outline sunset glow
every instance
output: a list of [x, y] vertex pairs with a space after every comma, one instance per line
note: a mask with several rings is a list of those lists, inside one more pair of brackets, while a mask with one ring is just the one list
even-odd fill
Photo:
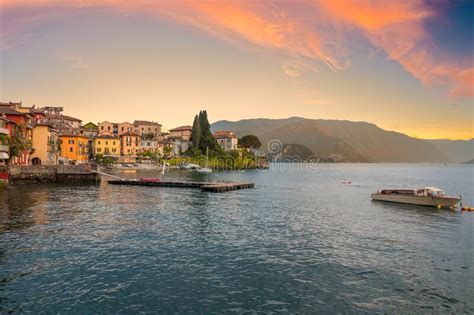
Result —
[[64, 106], [67, 113], [95, 122], [105, 120], [126, 121], [133, 109], [133, 117], [157, 120], [163, 124], [165, 129], [192, 123], [193, 114], [203, 108], [208, 110], [211, 121], [262, 117], [277, 118], [300, 116], [309, 118], [340, 119], [372, 122], [383, 128], [422, 138], [470, 139], [474, 137], [473, 118], [474, 77], [472, 19], [473, 3], [468, 1], [436, 2], [419, 0], [403, 1], [338, 0], [264, 1], [214, 1], [84, 0], [80, 1], [40, 0], [30, 1], [0, 0], [0, 42], [1, 54], [0, 101], [22, 101], [25, 105]]

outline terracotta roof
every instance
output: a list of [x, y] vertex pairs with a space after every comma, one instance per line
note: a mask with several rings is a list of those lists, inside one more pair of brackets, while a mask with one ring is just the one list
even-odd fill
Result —
[[0, 106], [0, 114], [13, 115], [28, 116], [28, 114], [22, 113], [10, 107], [8, 106], [10, 105], [2, 105], [5, 103], [1, 103]]
[[63, 120], [72, 121], [83, 122], [80, 119], [65, 115], [59, 115], [48, 113], [46, 113], [46, 118], [51, 119]]
[[232, 131], [227, 131], [224, 130], [220, 131], [216, 131], [213, 135], [213, 137], [218, 139], [221, 138], [237, 138], [236, 134]]
[[169, 130], [171, 131], [181, 131], [192, 130], [192, 126], [186, 125], [187, 126], [182, 126], [172, 129]]
[[94, 139], [113, 139], [118, 140], [120, 139], [114, 136], [108, 135], [98, 135], [94, 137], [96, 138]]
[[122, 134], [121, 133], [120, 137], [123, 136], [139, 136], [138, 134], [131, 132], [127, 132]]
[[133, 124], [134, 125], [151, 125], [162, 126], [162, 125], [156, 122], [150, 121], [139, 120], [135, 120]]

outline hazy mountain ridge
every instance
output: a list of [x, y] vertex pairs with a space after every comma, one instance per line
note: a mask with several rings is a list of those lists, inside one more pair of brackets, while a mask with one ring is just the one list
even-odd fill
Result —
[[272, 139], [278, 139], [284, 144], [299, 144], [307, 147], [317, 156], [326, 157], [340, 155], [344, 161], [359, 162], [381, 162], [442, 163], [446, 162], [459, 163], [474, 158], [474, 143], [473, 139], [465, 141], [437, 140], [426, 140], [412, 138], [402, 133], [384, 130], [373, 124], [365, 122], [355, 122], [343, 120], [318, 120], [295, 117], [285, 119], [247, 119], [234, 122], [228, 121], [219, 121], [212, 124], [212, 130], [234, 130], [239, 137], [248, 134], [255, 134], [261, 139], [264, 146]]

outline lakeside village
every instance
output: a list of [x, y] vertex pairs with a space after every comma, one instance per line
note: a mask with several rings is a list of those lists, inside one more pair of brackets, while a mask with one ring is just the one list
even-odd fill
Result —
[[90, 122], [83, 124], [81, 119], [65, 115], [62, 107], [26, 107], [21, 102], [0, 103], [0, 164], [3, 180], [8, 178], [8, 169], [24, 166], [49, 166], [97, 164], [102, 166], [124, 168], [142, 165], [160, 165], [164, 161], [172, 167], [185, 167], [189, 165], [221, 170], [252, 168], [268, 168], [268, 161], [265, 154], [258, 150], [261, 144], [258, 138], [251, 135], [238, 139], [234, 131], [218, 131], [211, 133], [206, 111], [201, 111], [195, 118], [193, 124], [170, 129], [168, 133], [162, 131], [162, 125], [155, 121], [137, 120], [130, 122], [115, 123], [106, 121], [97, 124]]

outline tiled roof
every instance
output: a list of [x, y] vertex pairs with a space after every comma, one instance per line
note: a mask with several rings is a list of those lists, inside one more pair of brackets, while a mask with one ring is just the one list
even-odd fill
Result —
[[133, 124], [134, 125], [149, 125], [162, 126], [162, 125], [156, 122], [150, 121], [139, 120], [135, 120]]
[[95, 136], [95, 139], [111, 139], [120, 140], [117, 137], [109, 135], [102, 135], [98, 134], [100, 135]]
[[6, 103], [1, 103], [0, 106], [0, 114], [13, 115], [19, 115], [24, 116], [28, 114], [22, 113], [20, 112], [14, 109], [13, 109], [7, 105], [2, 105]]
[[223, 131], [216, 131], [213, 135], [213, 137], [218, 139], [221, 138], [237, 138], [236, 134], [232, 131], [227, 131], [221, 130]]
[[169, 130], [171, 131], [181, 131], [192, 130], [192, 126], [186, 125], [187, 126], [182, 126], [172, 129]]
[[69, 121], [73, 121], [82, 122], [80, 119], [65, 115], [59, 115], [48, 113], [45, 114], [47, 119], [65, 120]]

